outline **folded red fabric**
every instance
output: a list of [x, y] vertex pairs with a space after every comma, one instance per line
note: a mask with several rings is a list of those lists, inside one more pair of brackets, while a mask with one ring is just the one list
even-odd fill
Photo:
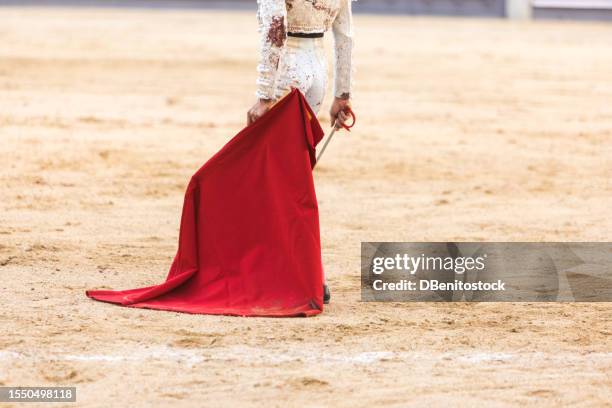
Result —
[[182, 214], [177, 252], [165, 282], [154, 286], [121, 291], [91, 290], [85, 293], [93, 299], [133, 307], [193, 313], [251, 316], [309, 316], [321, 313], [323, 309], [323, 279], [318, 212], [312, 172], [315, 161], [315, 147], [322, 137], [324, 132], [300, 91], [293, 90], [258, 121], [242, 130], [194, 174], [187, 188]]

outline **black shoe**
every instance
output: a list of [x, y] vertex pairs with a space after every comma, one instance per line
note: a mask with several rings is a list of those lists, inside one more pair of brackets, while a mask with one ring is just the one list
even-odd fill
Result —
[[323, 286], [324, 297], [323, 295], [323, 298], [324, 304], [329, 304], [331, 296], [329, 288], [325, 283]]

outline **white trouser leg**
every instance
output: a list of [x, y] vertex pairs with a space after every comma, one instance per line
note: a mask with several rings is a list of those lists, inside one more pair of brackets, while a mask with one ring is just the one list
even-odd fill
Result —
[[317, 113], [321, 107], [327, 86], [327, 71], [326, 62], [322, 38], [305, 38], [287, 37], [285, 48], [280, 60], [276, 85], [275, 96], [279, 98], [287, 94], [292, 87], [299, 89], [305, 96], [308, 103], [314, 112]]

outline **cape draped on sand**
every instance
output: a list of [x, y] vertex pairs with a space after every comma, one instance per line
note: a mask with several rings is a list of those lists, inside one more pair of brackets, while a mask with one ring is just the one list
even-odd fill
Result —
[[124, 306], [194, 313], [251, 316], [309, 316], [321, 313], [323, 309], [323, 279], [318, 212], [312, 172], [315, 161], [315, 147], [324, 135], [321, 127], [302, 94], [296, 88], [255, 123], [243, 129], [193, 175], [186, 190], [180, 225], [178, 249], [165, 282], [158, 285], [122, 291], [90, 290], [85, 293], [91, 298]]

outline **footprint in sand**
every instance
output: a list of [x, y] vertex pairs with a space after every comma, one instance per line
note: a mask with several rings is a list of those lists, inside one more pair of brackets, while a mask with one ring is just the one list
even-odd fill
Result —
[[329, 386], [329, 383], [327, 381], [318, 379], [313, 377], [300, 377], [289, 380], [286, 384], [294, 388], [302, 389], [307, 388], [311, 389], [312, 388], [320, 388]]

